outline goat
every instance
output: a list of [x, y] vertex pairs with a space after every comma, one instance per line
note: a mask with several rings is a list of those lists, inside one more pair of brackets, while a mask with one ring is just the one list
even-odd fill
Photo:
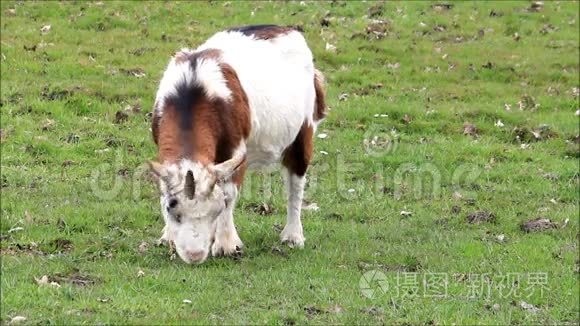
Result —
[[236, 28], [217, 33], [196, 49], [182, 49], [172, 57], [160, 82], [155, 102], [152, 123], [152, 134], [158, 149], [157, 161], [150, 162], [151, 169], [159, 179], [161, 208], [165, 226], [160, 240], [174, 244], [177, 254], [187, 263], [202, 263], [210, 254], [214, 256], [237, 254], [243, 246], [234, 224], [233, 213], [238, 192], [246, 170], [280, 162], [287, 174], [287, 222], [281, 234], [281, 241], [293, 247], [303, 247], [305, 241], [301, 219], [301, 210], [306, 172], [313, 153], [313, 136], [319, 123], [325, 118], [326, 113], [323, 75], [314, 68], [312, 54], [302, 34], [293, 28], [268, 25]]

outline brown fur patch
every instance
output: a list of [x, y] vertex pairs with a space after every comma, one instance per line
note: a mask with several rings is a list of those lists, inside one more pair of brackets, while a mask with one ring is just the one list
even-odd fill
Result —
[[[199, 162], [203, 164], [220, 163], [231, 158], [236, 147], [249, 136], [251, 126], [248, 99], [233, 68], [225, 63], [219, 63], [228, 86], [232, 93], [232, 98], [227, 101], [220, 99], [210, 99], [200, 90], [193, 89], [185, 96], [191, 96], [191, 107], [179, 108], [174, 104], [180, 102], [180, 98], [166, 99], [166, 104], [161, 117], [153, 115], [152, 127], [153, 137], [158, 147], [158, 161], [163, 162], [174, 162], [184, 158]], [[210, 49], [192, 54], [191, 60], [199, 60], [199, 58], [211, 58], [219, 61], [221, 51], [214, 49]], [[243, 177], [244, 167], [236, 175], [240, 174], [238, 187]]]
[[294, 27], [287, 26], [265, 25], [258, 25], [254, 26], [248, 26], [230, 29], [230, 31], [237, 31], [242, 33], [245, 35], [252, 36], [256, 39], [265, 40], [269, 40], [289, 33], [290, 32], [298, 30]]
[[299, 176], [304, 176], [312, 158], [313, 146], [313, 127], [306, 122], [304, 122], [300, 131], [292, 144], [284, 150], [282, 163], [286, 167], [293, 173]]
[[313, 114], [313, 118], [315, 122], [319, 121], [325, 118], [326, 116], [325, 89], [324, 91], [324, 78], [321, 72], [315, 69], [314, 82], [316, 99], [315, 100], [315, 109]]

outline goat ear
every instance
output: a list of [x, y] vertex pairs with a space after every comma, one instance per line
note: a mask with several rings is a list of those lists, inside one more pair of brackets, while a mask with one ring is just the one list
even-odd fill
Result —
[[167, 175], [167, 172], [163, 165], [157, 162], [153, 161], [149, 161], [148, 164], [150, 168], [151, 171], [156, 177], [161, 179]]
[[184, 191], [187, 198], [191, 200], [194, 198], [195, 192], [195, 182], [192, 171], [188, 170], [185, 177], [185, 182]]
[[245, 153], [240, 153], [231, 158], [231, 159], [214, 166], [213, 170], [216, 175], [218, 181], [225, 181], [229, 180], [236, 171], [245, 164], [246, 160], [245, 157]]

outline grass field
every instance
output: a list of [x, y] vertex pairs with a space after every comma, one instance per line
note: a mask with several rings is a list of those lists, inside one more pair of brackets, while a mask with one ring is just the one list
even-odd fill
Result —
[[[1, 324], [17, 323], [44, 324], [324, 324], [579, 324], [579, 313], [579, 86], [579, 2], [560, 1], [534, 5], [530, 2], [456, 2], [449, 6], [428, 2], [234, 2], [1, 2]], [[285, 221], [285, 202], [280, 174], [266, 171], [249, 174], [236, 211], [236, 223], [245, 247], [242, 258], [213, 258], [196, 267], [171, 259], [167, 248], [154, 246], [162, 228], [157, 189], [143, 164], [157, 155], [150, 133], [150, 113], [159, 79], [171, 55], [182, 47], [194, 47], [213, 34], [228, 27], [262, 23], [301, 26], [316, 58], [316, 66], [327, 75], [330, 115], [317, 131], [327, 137], [316, 137], [316, 152], [306, 197], [311, 209], [302, 211], [306, 242], [304, 250], [293, 250], [280, 244], [278, 234]], [[533, 224], [523, 224], [541, 217], [546, 219]]]

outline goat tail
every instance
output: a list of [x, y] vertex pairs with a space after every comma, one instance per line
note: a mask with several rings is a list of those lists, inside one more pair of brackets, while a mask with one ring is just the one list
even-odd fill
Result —
[[324, 76], [319, 70], [315, 69], [314, 74], [315, 99], [315, 108], [313, 116], [315, 122], [319, 122], [325, 118], [327, 114], [326, 110], [325, 93], [325, 81]]

